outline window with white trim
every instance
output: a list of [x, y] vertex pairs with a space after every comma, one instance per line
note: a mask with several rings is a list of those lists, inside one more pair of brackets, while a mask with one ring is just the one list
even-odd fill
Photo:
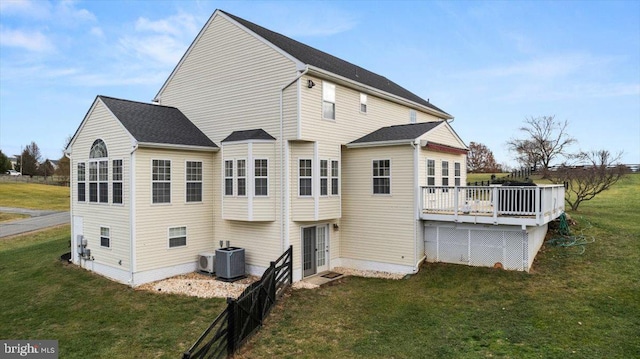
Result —
[[329, 195], [328, 194], [328, 161], [326, 160], [320, 160], [320, 195], [325, 196]]
[[[442, 168], [441, 167], [442, 176], [442, 186], [449, 186], [449, 162], [447, 161], [443, 161], [441, 162]], [[448, 192], [448, 188], [443, 188], [443, 192]]]
[[86, 181], [85, 170], [86, 164], [83, 162], [81, 162], [77, 164], [77, 190], [78, 202], [85, 202], [86, 200]]
[[367, 95], [363, 93], [360, 93], [360, 112], [365, 113], [367, 113]]
[[268, 196], [268, 159], [255, 159], [254, 164], [254, 180], [255, 184], [254, 193], [255, 196]]
[[106, 248], [110, 248], [110, 228], [108, 227], [100, 227], [100, 246]]
[[417, 115], [415, 110], [411, 109], [409, 114], [410, 116], [410, 123], [416, 123], [417, 119]]
[[89, 202], [98, 203], [98, 161], [90, 161], [89, 164]]
[[169, 248], [181, 247], [186, 246], [187, 242], [187, 234], [186, 227], [182, 226], [183, 227], [169, 227], [169, 235], [168, 242]]
[[428, 189], [428, 193], [435, 193], [435, 189], [431, 187], [435, 186], [435, 160], [429, 159], [427, 159], [427, 183]]
[[339, 195], [339, 163], [337, 160], [333, 160], [332, 162], [331, 160], [331, 194], [334, 195]]
[[99, 202], [102, 203], [108, 203], [108, 165], [108, 161], [98, 161], [98, 180]]
[[373, 194], [390, 194], [390, 160], [386, 159], [387, 160], [373, 160], [372, 166], [373, 184]]
[[153, 160], [152, 162], [152, 203], [171, 203], [171, 160]]
[[242, 159], [236, 161], [236, 166], [237, 176], [236, 180], [237, 186], [237, 195], [240, 196], [246, 196], [246, 160]]
[[323, 80], [323, 118], [328, 119], [335, 120], [335, 95], [336, 89], [335, 84], [330, 83]]
[[312, 159], [299, 159], [299, 196], [312, 196]]
[[233, 170], [233, 160], [225, 160], [224, 177], [225, 175], [225, 195], [228, 196], [233, 196], [234, 193], [233, 188], [234, 171]]
[[117, 204], [123, 204], [123, 160], [112, 160], [112, 203]]
[[461, 163], [457, 162], [455, 162], [454, 165], [454, 185], [456, 186], [460, 186], [461, 184]]
[[202, 202], [202, 161], [186, 161], [186, 202]]

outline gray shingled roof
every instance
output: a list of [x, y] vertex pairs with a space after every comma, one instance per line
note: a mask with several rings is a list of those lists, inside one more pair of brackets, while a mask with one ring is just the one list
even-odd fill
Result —
[[369, 86], [417, 103], [443, 113], [447, 114], [446, 112], [404, 88], [384, 77], [322, 51], [316, 49], [285, 36], [262, 27], [253, 23], [221, 10], [220, 11], [255, 33], [292, 56], [302, 62]]
[[234, 131], [227, 137], [221, 142], [243, 141], [248, 140], [275, 140], [275, 138], [268, 133], [262, 129], [251, 129], [253, 130]]
[[177, 108], [119, 99], [103, 96], [98, 96], [109, 109], [138, 142], [145, 143], [207, 147], [219, 147], [197, 127]]
[[381, 128], [360, 138], [349, 143], [350, 144], [365, 143], [380, 142], [409, 140], [413, 140], [421, 136], [425, 133], [431, 130], [443, 122], [441, 121], [437, 121], [431, 122], [390, 126]]

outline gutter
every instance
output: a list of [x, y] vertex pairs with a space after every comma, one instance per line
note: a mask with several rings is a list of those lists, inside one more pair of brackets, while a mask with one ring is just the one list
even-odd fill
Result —
[[405, 145], [414, 144], [414, 139], [405, 139], [401, 140], [397, 140], [383, 141], [372, 142], [350, 143], [346, 144], [346, 148], [357, 148], [374, 147], [378, 147], [394, 145]]
[[[293, 79], [287, 83], [280, 89], [279, 100], [280, 124], [279, 122], [280, 158], [280, 193], [281, 199], [280, 210], [281, 224], [280, 228], [281, 232], [281, 252], [285, 251], [286, 247], [288, 247], [288, 243], [285, 243], [285, 238], [288, 242], [288, 235], [284, 236], [287, 232], [288, 220], [288, 202], [287, 197], [285, 194], [285, 185], [284, 181], [285, 177], [285, 163], [284, 152], [285, 148], [284, 129], [283, 98], [284, 91], [293, 84], [299, 81], [299, 79], [309, 72], [309, 66], [307, 65], [304, 70]], [[300, 116], [299, 111], [297, 116]], [[285, 218], [287, 219], [285, 223]]]
[[157, 143], [137, 142], [135, 146], [134, 152], [138, 147], [150, 148], [163, 149], [177, 150], [200, 151], [213, 152], [217, 152], [221, 149], [218, 147], [199, 146], [191, 145], [167, 144]]

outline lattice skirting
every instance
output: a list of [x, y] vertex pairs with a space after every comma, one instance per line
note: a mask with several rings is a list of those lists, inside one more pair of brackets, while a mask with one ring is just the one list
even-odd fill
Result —
[[442, 262], [475, 266], [498, 267], [510, 270], [529, 271], [535, 257], [542, 244], [548, 226], [528, 227], [524, 230], [517, 226], [503, 226], [441, 223], [437, 222], [426, 222], [425, 227], [425, 252], [428, 262]]

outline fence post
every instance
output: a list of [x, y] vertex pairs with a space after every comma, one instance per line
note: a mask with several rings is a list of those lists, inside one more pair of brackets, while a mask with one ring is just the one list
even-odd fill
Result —
[[291, 244], [288, 251], [289, 251], [288, 257], [289, 257], [288, 263], [289, 279], [289, 285], [292, 285], [293, 283], [293, 274], [292, 267], [293, 259], [292, 246]]
[[236, 302], [232, 297], [227, 297], [227, 354], [232, 355], [235, 350], [235, 314], [236, 310], [235, 309]]

